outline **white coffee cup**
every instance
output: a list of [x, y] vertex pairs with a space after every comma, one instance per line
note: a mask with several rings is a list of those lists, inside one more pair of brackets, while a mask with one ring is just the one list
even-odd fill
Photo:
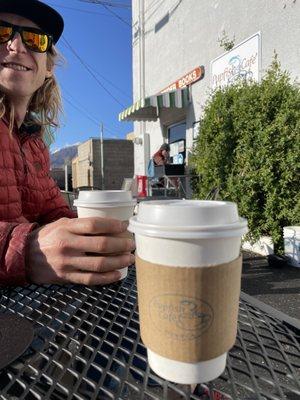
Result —
[[[132, 197], [131, 191], [117, 190], [95, 190], [91, 191], [80, 191], [79, 194], [78, 199], [74, 200], [74, 204], [77, 208], [78, 218], [91, 217], [100, 217], [105, 218], [107, 217], [121, 220], [122, 221], [127, 221], [132, 217], [136, 202]], [[125, 278], [127, 275], [128, 267], [120, 269], [121, 276], [120, 280]]]
[[[238, 258], [240, 253], [241, 238], [247, 231], [247, 221], [239, 217], [236, 204], [229, 202], [217, 201], [173, 200], [165, 201], [152, 201], [140, 203], [138, 215], [131, 218], [128, 230], [135, 233], [136, 247], [136, 253], [139, 258], [149, 263], [175, 267], [198, 267], [213, 266], [228, 263]], [[173, 360], [162, 356], [147, 348], [150, 367], [160, 376], [171, 381], [184, 384], [192, 384], [210, 381], [223, 373], [226, 365], [226, 352], [213, 359], [195, 363], [190, 363]]]

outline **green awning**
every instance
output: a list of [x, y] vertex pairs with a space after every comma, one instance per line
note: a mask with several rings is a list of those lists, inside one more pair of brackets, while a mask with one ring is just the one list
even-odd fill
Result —
[[119, 121], [156, 121], [159, 117], [160, 113], [165, 109], [176, 108], [185, 108], [189, 104], [190, 100], [190, 95], [189, 88], [185, 86], [185, 88], [170, 92], [155, 95], [141, 99], [129, 107], [119, 114]]

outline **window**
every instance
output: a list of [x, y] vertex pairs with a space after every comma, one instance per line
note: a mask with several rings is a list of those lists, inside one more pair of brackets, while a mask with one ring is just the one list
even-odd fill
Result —
[[170, 145], [170, 151], [171, 163], [176, 164], [183, 164], [185, 163], [186, 153], [185, 149], [186, 137], [186, 124], [185, 122], [181, 122], [181, 123], [168, 127], [168, 141]]
[[186, 124], [184, 121], [183, 123], [177, 124], [169, 127], [168, 130], [168, 140], [169, 144], [180, 140], [185, 140], [186, 138]]

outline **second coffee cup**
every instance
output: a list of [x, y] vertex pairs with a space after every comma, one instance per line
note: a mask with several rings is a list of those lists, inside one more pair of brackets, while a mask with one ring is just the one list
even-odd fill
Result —
[[[90, 217], [114, 218], [123, 221], [127, 221], [132, 217], [136, 204], [136, 200], [133, 199], [131, 191], [117, 190], [95, 190], [91, 191], [80, 191], [78, 198], [74, 202], [74, 206], [76, 206], [78, 215], [79, 218]], [[127, 267], [120, 270], [121, 274], [121, 279], [124, 279], [127, 275], [128, 269]], [[128, 236], [131, 235], [128, 231]]]

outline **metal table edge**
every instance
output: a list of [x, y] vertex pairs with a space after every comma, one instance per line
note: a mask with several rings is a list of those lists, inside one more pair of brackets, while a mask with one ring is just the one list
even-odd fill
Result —
[[241, 299], [258, 308], [262, 311], [280, 320], [287, 325], [292, 328], [297, 330], [300, 335], [300, 320], [297, 319], [289, 316], [286, 314], [259, 300], [254, 297], [249, 295], [242, 291], [240, 297]]

